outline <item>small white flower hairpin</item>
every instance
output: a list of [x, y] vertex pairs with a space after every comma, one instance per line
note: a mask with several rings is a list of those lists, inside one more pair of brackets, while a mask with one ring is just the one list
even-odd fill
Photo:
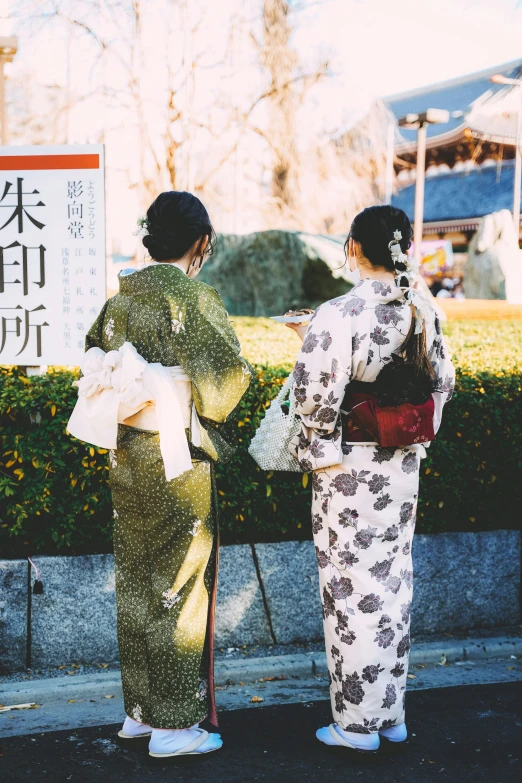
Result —
[[[423, 310], [423, 305], [425, 301], [419, 292], [413, 288], [419, 271], [419, 265], [414, 258], [410, 258], [407, 254], [403, 253], [399, 243], [402, 238], [402, 234], [399, 230], [395, 230], [393, 234], [394, 239], [390, 241], [388, 245], [395, 268], [399, 263], [406, 267], [402, 270], [395, 269], [395, 281], [397, 286], [402, 288], [405, 293], [405, 298], [415, 309], [415, 333], [419, 334], [422, 330], [425, 317]], [[401, 281], [405, 278], [407, 282], [406, 286], [401, 286]]]
[[137, 228], [135, 232], [133, 232], [133, 236], [143, 237], [149, 233], [148, 228], [148, 220], [146, 215], [138, 217], [137, 221]]
[[394, 264], [401, 263], [408, 267], [409, 259], [407, 255], [403, 253], [399, 242], [402, 238], [402, 234], [399, 230], [395, 230], [393, 235], [394, 239], [390, 241], [388, 245]]

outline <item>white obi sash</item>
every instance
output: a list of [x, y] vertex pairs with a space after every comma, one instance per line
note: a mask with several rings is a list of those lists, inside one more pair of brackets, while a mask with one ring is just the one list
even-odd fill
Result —
[[160, 446], [168, 482], [191, 469], [192, 463], [185, 428], [190, 427], [193, 445], [200, 446], [199, 420], [192, 401], [191, 382], [181, 366], [165, 367], [159, 363], [149, 363], [141, 356], [130, 342], [125, 342], [120, 349], [106, 352], [99, 348], [93, 347], [86, 352], [81, 363], [82, 378], [72, 384], [78, 388], [79, 394], [77, 402], [68, 423], [68, 432], [78, 439], [103, 448], [116, 449], [118, 425], [133, 416], [137, 425], [139, 419], [134, 415], [151, 405], [155, 405], [155, 426], [150, 428], [159, 430]]

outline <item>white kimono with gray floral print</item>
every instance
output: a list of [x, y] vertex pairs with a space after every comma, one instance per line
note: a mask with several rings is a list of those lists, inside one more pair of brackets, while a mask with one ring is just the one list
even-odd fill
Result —
[[[351, 732], [368, 733], [405, 722], [404, 701], [410, 644], [409, 628], [413, 581], [411, 554], [418, 492], [420, 459], [426, 454], [421, 444], [400, 448], [381, 448], [376, 444], [342, 443], [340, 408], [349, 380], [373, 381], [405, 339], [411, 322], [411, 311], [399, 289], [374, 280], [364, 280], [345, 295], [322, 305], [312, 319], [294, 370], [297, 409], [303, 424], [295, 449], [304, 470], [313, 470], [312, 526], [318, 562], [333, 716], [339, 726]], [[444, 403], [452, 396], [454, 373], [434, 310], [426, 305], [428, 352], [435, 370], [434, 429], [438, 431]]]
[[[301, 416], [303, 426], [299, 440], [295, 442], [295, 451], [305, 471], [342, 463], [341, 425], [339, 412], [347, 385], [351, 379], [371, 383], [407, 337], [411, 321], [411, 311], [400, 288], [374, 280], [362, 281], [346, 294], [320, 306], [312, 318], [293, 372], [297, 411]], [[433, 395], [435, 405], [434, 430], [439, 428], [444, 404], [451, 398], [454, 385], [454, 370], [446, 350], [438, 316], [427, 301], [425, 308], [428, 352], [435, 371], [436, 390]]]

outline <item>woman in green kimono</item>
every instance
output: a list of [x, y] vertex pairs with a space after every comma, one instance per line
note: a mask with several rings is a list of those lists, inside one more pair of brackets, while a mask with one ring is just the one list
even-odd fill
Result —
[[[226, 459], [234, 452], [232, 416], [252, 377], [248, 363], [240, 356], [240, 347], [217, 291], [195, 278], [210, 250], [215, 236], [205, 207], [190, 193], [168, 192], [160, 194], [147, 212], [143, 242], [154, 262], [120, 279], [120, 292], [108, 301], [87, 336], [86, 348], [97, 368], [82, 367], [79, 404], [90, 405], [98, 393], [98, 408], [89, 411], [91, 427], [96, 428], [111, 408], [111, 395], [117, 394], [118, 422], [116, 448], [110, 452], [110, 477], [115, 519], [114, 542], [119, 644], [126, 719], [120, 735], [124, 738], [150, 736], [149, 752], [157, 757], [209, 752], [222, 746], [220, 734], [208, 734], [197, 727], [207, 717], [216, 724], [213, 681], [213, 620], [217, 572], [218, 538], [214, 461]], [[153, 388], [152, 372], [165, 383], [165, 371], [176, 381], [179, 406], [165, 407], [163, 392], [143, 393], [143, 385]], [[181, 411], [183, 422], [181, 435], [168, 430]], [[75, 425], [76, 408], [69, 429], [72, 434], [82, 429]], [[188, 456], [188, 469], [180, 472], [183, 461], [183, 449]], [[168, 470], [168, 460], [178, 460], [178, 470]], [[112, 381], [100, 380], [104, 372], [111, 373]], [[96, 435], [82, 437], [93, 442]]]

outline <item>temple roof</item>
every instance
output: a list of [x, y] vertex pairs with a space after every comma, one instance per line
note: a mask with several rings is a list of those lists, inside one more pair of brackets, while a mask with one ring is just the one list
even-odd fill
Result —
[[[447, 224], [451, 221], [457, 221], [463, 225], [453, 225], [454, 230], [465, 230], [476, 227], [479, 218], [487, 214], [504, 209], [511, 210], [513, 201], [514, 169], [514, 161], [504, 161], [499, 167], [495, 165], [476, 167], [467, 172], [463, 171], [435, 175], [425, 178], [424, 224]], [[400, 189], [393, 197], [392, 204], [404, 210], [413, 221], [415, 184]]]
[[[473, 104], [480, 99], [482, 100], [501, 91], [506, 92], [506, 87], [489, 82], [492, 75], [499, 74], [512, 78], [519, 77], [522, 69], [522, 58], [496, 67], [410, 91], [385, 97], [384, 101], [398, 119], [410, 113], [419, 113], [429, 108], [447, 109], [450, 113], [449, 123], [437, 125], [432, 124], [427, 127], [428, 147], [438, 143], [444, 144], [446, 139], [449, 141], [464, 132], [465, 128], [469, 127], [466, 116], [471, 110]], [[400, 133], [405, 142], [416, 143], [416, 130], [400, 129]], [[451, 116], [454, 113], [459, 113], [457, 117]]]

